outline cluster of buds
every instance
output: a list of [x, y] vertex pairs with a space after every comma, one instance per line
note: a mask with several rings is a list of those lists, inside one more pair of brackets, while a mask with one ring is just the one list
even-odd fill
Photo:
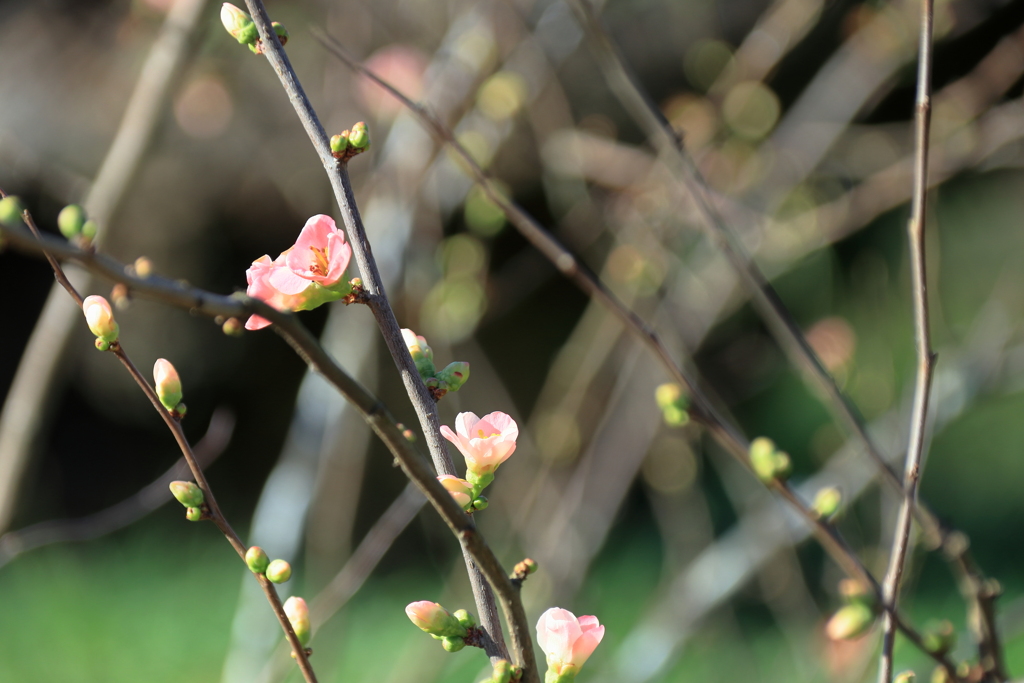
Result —
[[248, 567], [254, 574], [262, 574], [273, 583], [279, 584], [287, 582], [291, 578], [292, 572], [290, 564], [281, 558], [270, 561], [265, 551], [260, 546], [252, 546], [246, 551], [245, 560]]
[[458, 391], [468, 379], [470, 371], [469, 362], [452, 362], [440, 371], [436, 370], [433, 358], [433, 351], [423, 336], [417, 335], [411, 329], [402, 329], [403, 338], [415, 364], [418, 372], [434, 399], [438, 400], [448, 393]]
[[516, 422], [508, 415], [502, 412], [493, 412], [481, 418], [469, 411], [456, 415], [456, 428], [454, 432], [445, 424], [440, 429], [442, 435], [456, 446], [464, 457], [467, 469], [466, 480], [461, 480], [470, 490], [464, 494], [472, 501], [478, 500], [483, 489], [493, 481], [496, 469], [514, 452], [519, 431]]
[[509, 578], [515, 583], [521, 585], [529, 575], [535, 573], [538, 568], [538, 564], [530, 558], [526, 558], [515, 565]]
[[428, 601], [419, 601], [409, 604], [405, 609], [406, 613], [413, 624], [436, 639], [441, 641], [444, 649], [449, 652], [457, 652], [465, 647], [467, 638], [472, 639], [476, 626], [474, 616], [464, 609], [457, 610], [454, 614], [450, 613], [440, 604]]
[[[263, 54], [262, 42], [256, 26], [250, 15], [243, 10], [229, 3], [223, 3], [220, 15], [222, 23], [229, 34], [236, 39], [238, 43], [248, 45], [250, 50], [256, 54]], [[289, 35], [287, 30], [278, 22], [273, 22], [272, 27], [282, 46], [287, 43]]]
[[110, 304], [104, 297], [96, 295], [90, 295], [83, 300], [82, 308], [90, 331], [96, 336], [96, 348], [102, 351], [107, 351], [111, 345], [117, 342], [119, 335], [119, 327], [114, 317]]
[[759, 479], [766, 484], [774, 481], [783, 482], [787, 480], [792, 470], [791, 460], [788, 454], [777, 449], [773, 441], [765, 437], [757, 437], [750, 445], [749, 455], [752, 468]]
[[873, 591], [859, 580], [847, 578], [839, 582], [839, 592], [841, 597], [846, 604], [837, 611], [830, 619], [826, 625], [826, 635], [833, 640], [849, 640], [857, 638], [867, 632], [873, 624], [876, 618], [877, 604], [876, 597]]
[[666, 383], [657, 387], [655, 394], [656, 403], [662, 411], [664, 420], [667, 425], [674, 427], [680, 427], [686, 425], [689, 421], [689, 398], [678, 384], [672, 383]]
[[179, 419], [183, 418], [188, 410], [182, 400], [182, 386], [178, 373], [173, 365], [165, 359], [161, 358], [154, 363], [153, 373], [155, 390], [162, 405], [175, 417]]
[[605, 628], [601, 626], [596, 616], [582, 616], [578, 618], [570, 611], [559, 608], [551, 608], [542, 614], [537, 624], [537, 642], [546, 655], [548, 667], [544, 683], [570, 683], [574, 681], [580, 669], [603, 639]]
[[185, 481], [174, 481], [169, 484], [169, 488], [174, 498], [186, 508], [186, 518], [190, 521], [198, 521], [209, 518], [209, 510], [205, 502], [205, 497], [202, 489], [193, 482]]
[[369, 149], [370, 139], [366, 122], [359, 121], [353, 127], [331, 137], [330, 144], [332, 156], [340, 161], [345, 161]]
[[84, 210], [80, 205], [71, 204], [64, 207], [58, 215], [57, 221], [58, 229], [66, 239], [83, 247], [87, 247], [93, 242], [98, 230], [97, 224], [93, 219], [88, 219]]

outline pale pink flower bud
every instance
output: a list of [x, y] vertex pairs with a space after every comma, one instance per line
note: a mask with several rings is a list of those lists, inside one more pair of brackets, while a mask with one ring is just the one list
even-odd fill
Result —
[[252, 19], [245, 11], [229, 3], [224, 2], [222, 6], [220, 16], [223, 26], [240, 44], [253, 44], [259, 37], [258, 32]]
[[410, 620], [419, 628], [427, 633], [441, 637], [461, 637], [466, 635], [466, 631], [456, 618], [443, 607], [437, 603], [426, 601], [419, 601], [408, 604], [405, 610]]
[[311, 637], [311, 626], [308, 607], [306, 602], [303, 598], [295, 596], [290, 596], [283, 605], [284, 610], [293, 629], [301, 644], [306, 645], [309, 641]]
[[601, 641], [605, 631], [595, 616], [583, 616], [578, 619], [569, 611], [559, 608], [551, 608], [542, 614], [537, 624], [537, 642], [546, 655], [549, 668], [549, 677], [552, 671], [558, 676], [567, 675], [569, 681], [572, 677], [587, 660]]
[[155, 390], [163, 406], [169, 410], [174, 410], [182, 400], [182, 387], [178, 373], [171, 362], [161, 358], [156, 361], [153, 371]]
[[469, 471], [476, 475], [490, 474], [514, 452], [519, 431], [516, 422], [508, 415], [502, 412], [494, 412], [480, 418], [470, 411], [457, 415], [455, 432], [445, 425], [440, 428], [441, 434], [456, 446], [463, 455]]
[[119, 327], [114, 318], [110, 304], [102, 296], [90, 295], [84, 300], [82, 306], [89, 328], [96, 337], [105, 342], [112, 343], [118, 339]]
[[405, 328], [401, 330], [404, 341], [416, 366], [418, 372], [424, 380], [433, 377], [436, 371], [433, 361], [433, 353], [424, 336], [417, 335], [410, 329]]
[[437, 477], [446, 490], [448, 490], [452, 497], [464, 510], [468, 508], [473, 500], [473, 487], [469, 482], [451, 475], [441, 475]]

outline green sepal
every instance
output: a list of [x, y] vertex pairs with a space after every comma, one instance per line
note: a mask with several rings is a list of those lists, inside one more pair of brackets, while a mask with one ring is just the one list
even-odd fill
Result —
[[470, 470], [471, 471], [467, 471], [466, 480], [473, 486], [472, 498], [475, 499], [479, 497], [484, 488], [493, 482], [494, 478], [494, 473], [478, 474]]

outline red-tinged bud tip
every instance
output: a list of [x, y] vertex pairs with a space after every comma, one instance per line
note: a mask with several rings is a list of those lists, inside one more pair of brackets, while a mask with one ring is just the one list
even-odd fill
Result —
[[291, 566], [287, 561], [280, 559], [274, 559], [268, 566], [266, 570], [266, 576], [271, 582], [279, 584], [286, 582], [291, 578], [292, 572]]

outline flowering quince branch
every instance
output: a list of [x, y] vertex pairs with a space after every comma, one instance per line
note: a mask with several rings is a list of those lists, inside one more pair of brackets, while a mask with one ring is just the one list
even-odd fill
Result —
[[[324, 166], [332, 185], [367, 295], [367, 302], [380, 328], [419, 419], [437, 475], [456, 475], [440, 432], [440, 424], [436, 410], [436, 398], [423, 381], [409, 352], [383, 287], [380, 275], [359, 215], [347, 170], [347, 153], [336, 158], [342, 140], [336, 139], [334, 148], [303, 90], [261, 1], [245, 0], [259, 35], [259, 47], [277, 74]], [[509, 591], [503, 595], [502, 604], [509, 627], [509, 634], [516, 661], [525, 668], [528, 683], [536, 678], [534, 659], [528, 626], [518, 594], [503, 571], [488, 573], [479, 564], [480, 558], [474, 556], [464, 536], [460, 536], [470, 580], [481, 621], [493, 644], [487, 651], [493, 662], [508, 657], [491, 588], [501, 593], [500, 584], [506, 584]], [[356, 125], [349, 133], [344, 145], [363, 150], [370, 143], [364, 127]]]
[[[502, 209], [511, 224], [583, 292], [603, 305], [621, 321], [628, 331], [650, 350], [674, 381], [677, 401], [673, 413], [680, 424], [691, 419], [701, 424], [724, 449], [751, 471], [755, 470], [750, 457], [750, 444], [740, 431], [721, 416], [715, 407], [667, 350], [654, 330], [635, 313], [624, 305], [533, 217], [505, 195], [488, 176], [456, 138], [453, 132], [423, 107], [346, 53], [337, 41], [319, 32], [316, 36], [329, 52], [351, 68], [375, 82], [402, 102], [436, 138], [450, 146], [462, 160], [464, 166], [492, 202]], [[774, 477], [764, 482], [766, 486], [786, 500], [807, 522], [826, 551], [852, 577], [858, 578], [877, 593], [878, 604], [893, 614], [896, 627], [911, 641], [941, 665], [955, 678], [955, 666], [945, 654], [929, 650], [922, 645], [921, 636], [900, 616], [885, 606], [879, 584], [839, 535], [837, 529], [796, 496], [783, 477]]]
[[[242, 295], [224, 296], [192, 287], [180, 281], [169, 280], [154, 273], [144, 278], [135, 275], [134, 270], [103, 254], [81, 248], [48, 235], [34, 236], [19, 224], [0, 221], [0, 234], [13, 247], [23, 251], [76, 262], [90, 271], [122, 285], [134, 295], [214, 318], [227, 318], [228, 322], [256, 314], [270, 320], [274, 328], [308, 365], [330, 382], [364, 417], [367, 423], [384, 443], [407, 475], [424, 494], [471, 555], [479, 568], [498, 594], [515, 632], [516, 625], [528, 623], [518, 594], [520, 589], [505, 573], [500, 563], [473, 523], [442, 485], [409, 440], [406, 430], [398, 425], [381, 401], [350, 376], [329, 356], [316, 339], [292, 314], [280, 311], [261, 301]], [[524, 669], [523, 682], [539, 681], [536, 670]], [[524, 636], [531, 662], [534, 654], [528, 631]], [[159, 400], [154, 391], [150, 400], [159, 406]], [[166, 422], [170, 413], [160, 408]], [[58, 279], [63, 278], [63, 271], [58, 271]]]
[[[83, 299], [67, 278], [54, 256], [44, 251], [58, 281], [82, 308], [89, 328], [96, 337], [96, 345], [99, 350], [112, 352], [125, 367], [150, 401], [172, 433], [197, 483], [187, 482], [173, 482], [170, 486], [172, 494], [189, 509], [186, 517], [192, 521], [211, 519], [244, 561], [246, 553], [244, 543], [224, 516], [181, 428], [180, 420], [184, 412], [181, 397], [181, 383], [174, 366], [164, 359], [157, 360], [154, 370], [156, 385], [155, 391], [141, 374], [119, 342], [119, 328], [109, 304], [103, 297], [92, 295]], [[297, 634], [276, 591], [266, 576], [257, 575], [258, 581], [281, 624], [305, 679], [309, 683], [316, 683], [317, 679], [300, 638]], [[28, 210], [22, 212], [22, 218], [42, 248], [42, 236]], [[0, 190], [4, 203], [13, 201]]]

